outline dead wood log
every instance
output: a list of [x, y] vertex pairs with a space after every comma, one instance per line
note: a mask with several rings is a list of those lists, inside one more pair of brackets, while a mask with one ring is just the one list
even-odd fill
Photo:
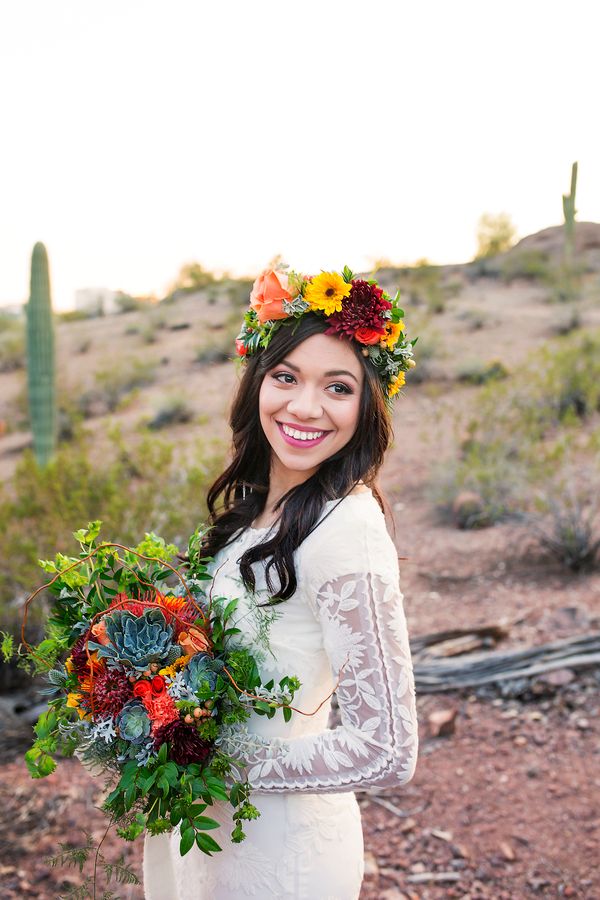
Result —
[[416, 690], [422, 693], [435, 693], [537, 675], [554, 669], [565, 668], [576, 670], [600, 665], [600, 631], [590, 634], [576, 636], [534, 647], [509, 651], [492, 651], [484, 653], [469, 654], [461, 658], [446, 660], [419, 660], [419, 649], [415, 651], [414, 669]]

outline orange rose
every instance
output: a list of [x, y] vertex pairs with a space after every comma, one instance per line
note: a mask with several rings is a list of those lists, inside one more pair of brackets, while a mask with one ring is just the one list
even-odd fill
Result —
[[92, 626], [91, 631], [97, 642], [103, 645], [107, 645], [111, 642], [106, 632], [106, 624], [104, 620], [105, 619], [101, 619]]
[[354, 334], [354, 338], [361, 343], [367, 345], [373, 345], [379, 342], [382, 336], [380, 331], [365, 327], [361, 327], [356, 330]]
[[288, 276], [284, 273], [269, 269], [260, 274], [254, 282], [250, 298], [250, 305], [256, 311], [259, 321], [263, 323], [272, 320], [287, 318], [288, 314], [283, 309], [283, 301], [292, 299], [292, 294], [290, 294]]
[[182, 631], [179, 636], [178, 642], [185, 654], [189, 656], [192, 656], [199, 652], [206, 651], [210, 649], [210, 643], [205, 633], [194, 626], [190, 626], [188, 632]]

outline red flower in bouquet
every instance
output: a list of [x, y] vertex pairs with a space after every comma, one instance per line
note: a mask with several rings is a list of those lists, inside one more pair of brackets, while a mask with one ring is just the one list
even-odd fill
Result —
[[333, 313], [328, 319], [329, 327], [325, 334], [336, 334], [342, 337], [353, 338], [364, 344], [374, 344], [385, 334], [387, 320], [384, 314], [392, 308], [392, 304], [384, 298], [382, 289], [361, 279], [354, 279], [348, 297], [343, 299], [341, 311]]
[[92, 692], [92, 706], [94, 717], [99, 718], [118, 715], [123, 707], [134, 695], [131, 684], [125, 674], [114, 669], [105, 669], [94, 677]]
[[177, 719], [157, 729], [154, 733], [155, 747], [159, 747], [166, 742], [170, 745], [170, 758], [180, 765], [186, 765], [194, 763], [202, 764], [206, 762], [212, 750], [212, 745], [200, 737], [195, 726]]
[[71, 664], [80, 679], [89, 676], [90, 672], [96, 673], [100, 671], [104, 668], [104, 664], [98, 658], [96, 651], [92, 652], [88, 651], [88, 640], [95, 639], [90, 629], [76, 641], [72, 648], [70, 658]]

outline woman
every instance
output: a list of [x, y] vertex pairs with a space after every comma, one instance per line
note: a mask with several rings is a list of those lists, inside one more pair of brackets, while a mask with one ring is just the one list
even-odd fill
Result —
[[[280, 713], [270, 719], [253, 714], [246, 724], [223, 735], [220, 748], [238, 760], [252, 786], [261, 818], [246, 823], [246, 841], [230, 845], [231, 806], [216, 802], [210, 815], [224, 824], [220, 853], [209, 858], [194, 849], [181, 859], [175, 837], [147, 837], [143, 867], [147, 900], [241, 900], [248, 897], [300, 900], [350, 900], [359, 896], [363, 873], [363, 838], [355, 788], [400, 786], [412, 777], [418, 748], [412, 669], [395, 548], [387, 532], [375, 480], [391, 436], [388, 399], [395, 394], [412, 362], [412, 345], [403, 335], [402, 310], [377, 285], [357, 279], [346, 268], [342, 275], [326, 272], [312, 279], [268, 270], [257, 280], [237, 347], [248, 363], [232, 410], [233, 460], [208, 493], [212, 527], [207, 539], [206, 553], [214, 557], [214, 592], [239, 599], [236, 624], [259, 660], [263, 682], [297, 674], [302, 684], [293, 703], [299, 710], [286, 725]], [[342, 724], [329, 730], [330, 694], [336, 688]]]

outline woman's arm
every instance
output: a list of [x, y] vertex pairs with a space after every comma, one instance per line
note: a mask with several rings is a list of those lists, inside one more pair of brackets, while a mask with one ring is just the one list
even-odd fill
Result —
[[342, 725], [319, 733], [286, 739], [266, 738], [231, 728], [223, 737], [220, 749], [244, 763], [248, 780], [257, 791], [278, 792], [288, 791], [343, 792], [367, 786], [391, 787], [406, 783], [414, 773], [418, 743], [413, 674], [402, 597], [396, 580], [372, 573], [342, 575], [320, 587], [315, 594], [315, 608], [322, 626], [324, 645], [335, 679], [343, 668], [337, 693]]

